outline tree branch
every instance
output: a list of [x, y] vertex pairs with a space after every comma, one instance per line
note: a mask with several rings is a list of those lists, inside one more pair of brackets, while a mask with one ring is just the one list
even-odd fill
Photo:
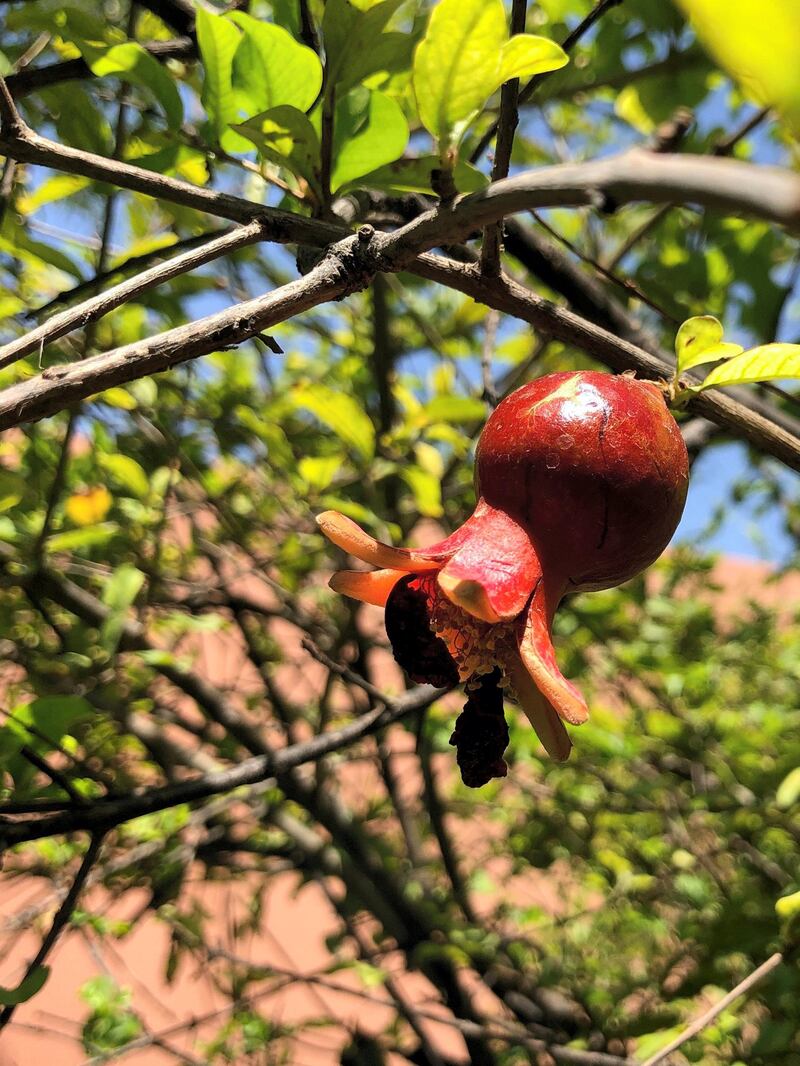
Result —
[[387, 247], [382, 248], [393, 268], [409, 265], [415, 254], [442, 244], [450, 244], [465, 239], [476, 229], [509, 215], [538, 208], [561, 206], [593, 206], [607, 209], [642, 200], [654, 203], [692, 203], [766, 219], [800, 232], [800, 176], [787, 169], [754, 165], [731, 159], [657, 153], [639, 148], [605, 159], [582, 163], [569, 163], [528, 171], [497, 182], [476, 193], [458, 198], [452, 207], [435, 209], [423, 214], [393, 235], [384, 237]]
[[677, 1037], [665, 1047], [645, 1061], [641, 1066], [655, 1066], [665, 1060], [676, 1050], [709, 1025], [716, 1017], [736, 1000], [758, 984], [784, 962], [783, 955], [779, 952], [774, 954], [708, 1010], [691, 1024]]
[[[528, 322], [541, 333], [577, 347], [617, 372], [633, 369], [646, 378], [665, 379], [671, 377], [674, 367], [652, 354], [565, 309], [559, 307], [540, 297], [508, 278], [486, 279], [472, 267], [438, 257], [428, 256], [414, 263], [413, 273], [463, 292], [484, 304]], [[689, 400], [689, 408], [695, 413], [707, 418], [800, 472], [800, 439], [762, 415], [738, 402], [720, 390], [708, 390]]]
[[[70, 890], [56, 914], [49, 930], [38, 952], [27, 968], [26, 978], [41, 966], [63, 930], [70, 920], [76, 906], [83, 887], [97, 859], [102, 842], [102, 834], [94, 834], [92, 838]], [[0, 1031], [9, 1023], [15, 1010], [15, 1005], [8, 1004], [0, 1013]]]
[[42, 816], [19, 819], [0, 816], [0, 841], [7, 847], [26, 841], [83, 830], [95, 832], [105, 831], [128, 820], [185, 803], [194, 802], [247, 785], [258, 783], [286, 774], [297, 767], [349, 746], [357, 741], [430, 704], [440, 697], [442, 690], [420, 684], [394, 700], [383, 696], [384, 704], [342, 727], [279, 750], [250, 758], [230, 768], [172, 785], [144, 790], [124, 797], [99, 800], [81, 807]]
[[[502, 86], [499, 118], [497, 124], [497, 136], [491, 180], [495, 182], [508, 176], [515, 132], [518, 124], [518, 102], [520, 78], [512, 78]], [[502, 240], [502, 223], [489, 225], [485, 230], [481, 258], [482, 271], [486, 274], [496, 276], [500, 271], [500, 256]], [[512, 35], [523, 33], [526, 26], [527, 0], [512, 0], [511, 26], [510, 30]]]
[[[35, 67], [29, 67], [14, 73], [10, 73], [6, 78], [6, 83], [15, 100], [38, 90], [67, 81], [90, 79], [96, 77], [83, 58], [76, 58]], [[155, 41], [146, 43], [142, 46], [155, 58], [163, 62], [169, 59], [193, 59], [197, 53], [196, 45], [189, 36], [166, 41]]]
[[169, 368], [196, 357], [241, 343], [268, 328], [321, 303], [342, 297], [363, 287], [369, 280], [353, 254], [359, 246], [359, 237], [351, 237], [333, 247], [326, 257], [307, 275], [263, 296], [234, 306], [200, 320], [75, 363], [50, 367], [37, 376], [0, 391], [0, 429], [47, 416], [69, 404], [111, 387]]
[[101, 318], [115, 308], [162, 283], [264, 238], [264, 230], [261, 221], [255, 221], [220, 236], [149, 269], [67, 310], [60, 312], [32, 331], [0, 348], [0, 368], [5, 367], [76, 329]]

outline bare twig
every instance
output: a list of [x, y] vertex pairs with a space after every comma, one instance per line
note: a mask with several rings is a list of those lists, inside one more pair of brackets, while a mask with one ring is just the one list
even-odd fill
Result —
[[140, 273], [73, 307], [59, 313], [18, 339], [0, 348], [0, 369], [35, 351], [41, 351], [45, 345], [91, 322], [96, 321], [114, 309], [154, 287], [255, 242], [264, 237], [261, 222], [255, 221], [235, 229]]
[[[508, 176], [515, 132], [518, 124], [518, 102], [520, 79], [514, 78], [502, 85], [500, 111], [497, 126], [497, 138], [491, 180], [495, 182]], [[502, 223], [489, 225], [485, 230], [481, 258], [481, 268], [484, 273], [496, 276], [500, 270], [500, 255], [502, 239]], [[524, 32], [526, 23], [527, 0], [513, 0], [511, 18], [511, 35]]]
[[82, 807], [34, 818], [14, 819], [0, 816], [0, 837], [6, 846], [43, 837], [82, 830], [103, 831], [130, 819], [169, 808], [181, 803], [194, 802], [247, 785], [266, 781], [277, 776], [285, 775], [298, 766], [339, 750], [430, 704], [440, 697], [443, 691], [428, 685], [421, 685], [394, 699], [382, 697], [383, 704], [346, 725], [303, 742], [246, 760], [228, 769], [164, 787], [147, 789], [124, 797], [97, 800]]
[[715, 1018], [738, 998], [750, 991], [783, 963], [783, 955], [779, 952], [771, 956], [746, 978], [702, 1015], [688, 1026], [683, 1032], [665, 1047], [645, 1061], [641, 1066], [653, 1066], [664, 1061], [676, 1050], [709, 1025]]
[[[27, 968], [26, 978], [41, 966], [73, 914], [83, 887], [98, 857], [102, 841], [102, 834], [96, 834], [92, 837], [70, 890], [56, 914], [49, 930], [38, 952]], [[9, 1023], [15, 1010], [15, 1005], [8, 1004], [0, 1013], [0, 1031]]]
[[[568, 35], [562, 43], [561, 47], [568, 55], [582, 38], [603, 15], [607, 11], [623, 2], [623, 0], [598, 0], [597, 4], [588, 14]], [[470, 161], [476, 163], [491, 142], [497, 132], [500, 118], [486, 131], [471, 154]], [[519, 94], [517, 102], [521, 104], [526, 102], [531, 98], [539, 84], [555, 72], [546, 72], [532, 77]]]

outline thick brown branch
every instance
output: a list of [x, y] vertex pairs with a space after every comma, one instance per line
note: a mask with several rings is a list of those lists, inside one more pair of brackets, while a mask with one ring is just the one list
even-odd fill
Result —
[[52, 367], [35, 377], [0, 392], [0, 429], [47, 416], [72, 403], [101, 391], [169, 368], [191, 359], [240, 343], [274, 325], [321, 303], [339, 298], [362, 287], [369, 279], [343, 265], [342, 257], [358, 245], [359, 239], [353, 236], [340, 244], [309, 274], [266, 295], [237, 305], [200, 320], [75, 363]]
[[397, 234], [384, 238], [387, 247], [382, 249], [393, 266], [409, 263], [415, 254], [439, 245], [461, 241], [478, 228], [512, 214], [542, 207], [567, 206], [596, 206], [607, 208], [638, 201], [695, 203], [739, 214], [747, 214], [800, 230], [800, 176], [787, 169], [757, 166], [729, 159], [655, 153], [642, 149], [635, 149], [611, 158], [584, 163], [564, 164], [526, 172], [497, 182], [480, 191], [460, 198], [450, 209], [431, 210], [405, 226]]

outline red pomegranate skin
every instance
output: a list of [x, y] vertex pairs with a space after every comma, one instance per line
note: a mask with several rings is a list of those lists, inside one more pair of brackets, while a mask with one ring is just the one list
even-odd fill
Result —
[[462, 679], [470, 694], [452, 737], [465, 783], [475, 786], [506, 772], [501, 753], [508, 739], [502, 714], [503, 695], [515, 696], [550, 756], [567, 759], [572, 745], [563, 723], [578, 725], [588, 719], [588, 708], [580, 690], [559, 671], [551, 634], [552, 619], [565, 593], [609, 588], [633, 577], [657, 558], [675, 531], [683, 509], [688, 483], [688, 459], [684, 441], [657, 385], [632, 378], [588, 371], [547, 375], [515, 391], [496, 408], [482, 432], [476, 451], [476, 508], [468, 520], [450, 536], [429, 548], [411, 551], [378, 542], [344, 515], [327, 511], [317, 519], [329, 540], [377, 570], [334, 573], [330, 586], [343, 594], [386, 607], [386, 629], [397, 661], [415, 682], [449, 687]]
[[688, 456], [681, 433], [657, 385], [630, 377], [588, 372], [550, 374], [523, 386], [500, 403], [483, 429], [476, 452], [476, 496], [516, 519], [531, 538], [546, 574], [563, 576], [570, 591], [610, 588], [631, 578], [652, 563], [666, 547], [682, 515], [688, 484]]

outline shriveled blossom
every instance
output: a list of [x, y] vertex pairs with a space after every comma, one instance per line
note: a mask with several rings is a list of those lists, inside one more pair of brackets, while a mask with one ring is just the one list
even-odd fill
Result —
[[471, 517], [452, 535], [426, 549], [408, 550], [378, 542], [347, 517], [329, 510], [317, 518], [323, 533], [335, 544], [377, 570], [337, 572], [330, 581], [334, 591], [386, 608], [386, 629], [395, 657], [412, 681], [448, 687], [464, 682], [468, 698], [451, 737], [465, 783], [475, 787], [508, 773], [503, 754], [509, 738], [503, 714], [503, 697], [515, 700], [524, 711], [550, 756], [566, 760], [572, 746], [563, 722], [578, 726], [588, 718], [588, 707], [579, 689], [559, 671], [551, 636], [552, 618], [565, 593], [610, 588], [635, 576], [658, 557], [673, 534], [682, 513], [688, 482], [688, 459], [683, 439], [658, 386], [624, 375], [580, 372], [547, 375], [508, 395], [488, 419], [477, 446], [475, 484], [478, 503]]

